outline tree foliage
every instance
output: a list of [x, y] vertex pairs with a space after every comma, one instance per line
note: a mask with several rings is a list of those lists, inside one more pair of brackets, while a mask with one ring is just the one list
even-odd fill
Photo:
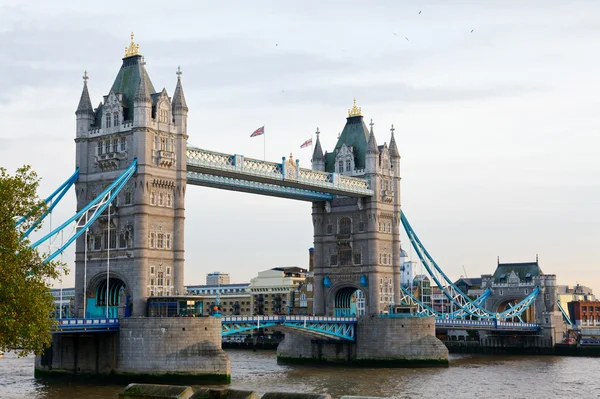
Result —
[[[55, 279], [67, 271], [60, 262], [43, 263], [44, 256], [35, 249], [31, 249], [29, 239], [21, 240], [23, 233], [32, 226], [48, 207], [36, 194], [39, 183], [39, 177], [28, 165], [17, 170], [14, 175], [9, 175], [5, 168], [0, 168], [0, 351], [21, 348], [20, 356], [25, 356], [31, 353], [40, 354], [51, 342], [51, 332], [55, 322], [51, 316], [54, 306], [48, 283], [50, 279]], [[27, 219], [16, 228], [15, 222], [25, 215]]]

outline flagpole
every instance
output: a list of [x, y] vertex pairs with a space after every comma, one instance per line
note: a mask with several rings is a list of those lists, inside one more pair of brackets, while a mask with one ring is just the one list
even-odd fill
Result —
[[266, 135], [264, 127], [264, 124], [263, 127], [263, 158], [265, 162], [266, 160]]

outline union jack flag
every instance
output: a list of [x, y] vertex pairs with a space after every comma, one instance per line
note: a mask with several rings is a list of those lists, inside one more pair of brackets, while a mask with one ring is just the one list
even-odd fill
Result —
[[250, 137], [254, 137], [256, 136], [263, 135], [264, 133], [264, 126], [261, 127], [257, 129], [252, 133]]
[[304, 148], [309, 146], [312, 145], [312, 138], [307, 140], [300, 146], [300, 148]]

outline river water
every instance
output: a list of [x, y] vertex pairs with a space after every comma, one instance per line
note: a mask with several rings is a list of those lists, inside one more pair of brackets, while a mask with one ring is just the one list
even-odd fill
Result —
[[[580, 358], [572, 357], [451, 355], [449, 368], [366, 369], [339, 367], [285, 366], [276, 364], [275, 351], [262, 351], [228, 350], [232, 368], [232, 388], [256, 391], [260, 394], [270, 391], [329, 393], [334, 399], [346, 395], [362, 395], [401, 398], [564, 398], [568, 397], [589, 398], [600, 398], [600, 381], [595, 377], [600, 368], [600, 358]], [[33, 379], [33, 357], [19, 358], [8, 352], [0, 362], [0, 398], [36, 398], [40, 399], [79, 398], [116, 399], [123, 386], [82, 384], [39, 380]]]

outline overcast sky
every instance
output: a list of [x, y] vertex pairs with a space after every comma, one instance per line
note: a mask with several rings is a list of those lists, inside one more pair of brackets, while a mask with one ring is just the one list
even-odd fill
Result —
[[[30, 163], [43, 179], [39, 195], [46, 196], [73, 172], [75, 165], [75, 112], [81, 91], [83, 70], [88, 70], [91, 99], [95, 107], [111, 88], [132, 30], [147, 63], [146, 67], [156, 89], [174, 93], [177, 66], [181, 65], [183, 86], [189, 108], [189, 144], [208, 149], [259, 158], [263, 156], [263, 137], [249, 138], [251, 131], [265, 124], [267, 159], [277, 161], [292, 152], [304, 167], [310, 167], [310, 150], [298, 148], [319, 127], [324, 150], [332, 151], [354, 96], [367, 120], [373, 117], [378, 144], [389, 141], [389, 127], [393, 122], [402, 159], [402, 207], [424, 245], [453, 279], [467, 272], [470, 278], [495, 271], [497, 255], [504, 262], [533, 261], [538, 253], [543, 272], [557, 274], [559, 284], [586, 284], [600, 291], [600, 80], [598, 76], [600, 32], [600, 3], [596, 1], [326, 1], [281, 2], [149, 1], [61, 2], [0, 0], [0, 165], [11, 170]], [[186, 197], [186, 284], [204, 284], [206, 272], [229, 272], [233, 282], [246, 282], [262, 270], [278, 266], [308, 266], [308, 248], [313, 245], [310, 203], [190, 186]], [[75, 212], [74, 194], [63, 200], [52, 221], [55, 225]], [[64, 257], [72, 265], [73, 249]], [[65, 285], [73, 285], [73, 274], [65, 279]]]

